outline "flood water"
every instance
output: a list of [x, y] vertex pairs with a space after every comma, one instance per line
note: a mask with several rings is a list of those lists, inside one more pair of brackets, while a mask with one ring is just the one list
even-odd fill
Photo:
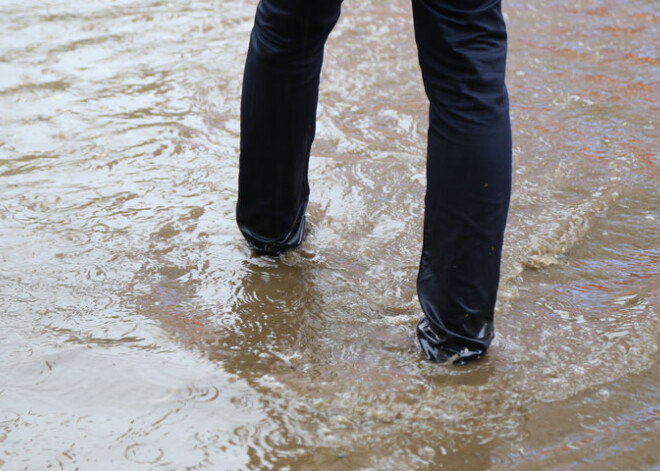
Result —
[[252, 256], [235, 226], [241, 76], [256, 0], [129, 1], [5, 0], [0, 4], [0, 300], [0, 469], [85, 469], [338, 470], [660, 470], [660, 264], [659, 49], [660, 12], [654, 0], [505, 1], [510, 40], [507, 72], [514, 136], [514, 192], [506, 238], [494, 344], [485, 359], [459, 368], [424, 362], [415, 344], [414, 329], [420, 314], [414, 285], [421, 246], [427, 107], [416, 58], [410, 6], [407, 0], [346, 0], [341, 18], [327, 45], [318, 116], [318, 130], [310, 165], [311, 194], [308, 233], [301, 249], [278, 258]]

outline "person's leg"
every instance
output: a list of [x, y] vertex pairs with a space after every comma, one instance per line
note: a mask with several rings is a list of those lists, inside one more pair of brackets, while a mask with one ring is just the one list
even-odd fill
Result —
[[325, 42], [340, 14], [341, 0], [261, 0], [257, 10], [245, 67], [241, 106], [241, 124], [237, 224], [250, 245], [256, 252], [275, 254], [300, 244], [303, 234], [304, 218], [309, 192], [307, 176], [309, 155], [314, 135], [319, 82]]
[[412, 0], [419, 57], [426, 92], [430, 101], [423, 250], [417, 282], [419, 299], [425, 315], [418, 327], [418, 338], [425, 354], [430, 360], [443, 361], [458, 353], [457, 363], [484, 354], [494, 337], [493, 318], [498, 285], [502, 244], [510, 196], [511, 178], [511, 137], [507, 91], [504, 83], [507, 39], [500, 0]]

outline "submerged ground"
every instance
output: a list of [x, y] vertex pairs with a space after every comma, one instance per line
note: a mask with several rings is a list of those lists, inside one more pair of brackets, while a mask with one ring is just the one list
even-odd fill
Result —
[[505, 2], [510, 38], [508, 77], [514, 132], [514, 190], [497, 315], [497, 337], [487, 358], [460, 369], [422, 361], [412, 335], [420, 314], [414, 284], [421, 245], [426, 107], [416, 56], [408, 1], [345, 1], [343, 16], [327, 45], [315, 145], [311, 154], [309, 232], [301, 249], [277, 259], [254, 257], [243, 243], [233, 220], [236, 190], [241, 73], [256, 2], [243, 0], [143, 1], [5, 0], [0, 7], [3, 38], [0, 42], [0, 274], [0, 469], [426, 470], [660, 470], [660, 317], [660, 214], [658, 138], [660, 60], [657, 45], [660, 18], [655, 2], [614, 0]]

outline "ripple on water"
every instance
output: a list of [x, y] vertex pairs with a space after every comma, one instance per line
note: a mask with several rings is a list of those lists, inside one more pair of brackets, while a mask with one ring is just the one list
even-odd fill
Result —
[[140, 464], [156, 464], [163, 458], [164, 452], [161, 448], [155, 445], [135, 443], [126, 447], [124, 451], [124, 456], [130, 461]]
[[50, 360], [41, 358], [37, 358], [29, 361], [23, 361], [16, 363], [16, 370], [11, 376], [11, 381], [10, 383], [13, 388], [24, 388], [28, 390], [35, 388], [48, 382], [52, 375], [54, 363]]
[[[11, 432], [17, 428], [21, 419], [21, 415], [17, 412], [6, 410], [2, 410], [0, 413], [0, 443], [5, 441]], [[0, 390], [0, 395], [4, 392]]]
[[191, 401], [196, 402], [209, 402], [213, 401], [217, 399], [219, 395], [219, 389], [215, 386], [210, 385], [202, 386], [192, 385], [188, 385], [181, 393], [181, 399], [185, 402]]

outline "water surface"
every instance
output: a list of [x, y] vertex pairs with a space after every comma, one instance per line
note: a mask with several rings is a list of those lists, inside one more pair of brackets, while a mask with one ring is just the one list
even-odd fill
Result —
[[2, 314], [0, 382], [0, 468], [4, 469], [425, 470], [583, 470], [660, 469], [660, 327], [658, 97], [660, 17], [655, 2], [642, 0], [551, 0], [542, 5], [514, 0], [504, 3], [510, 34], [508, 77], [514, 133], [514, 191], [503, 262], [495, 341], [486, 359], [460, 368], [422, 361], [412, 334], [420, 314], [414, 284], [421, 245], [427, 107], [416, 58], [410, 8], [405, 0], [346, 1], [341, 19], [327, 45], [318, 116], [318, 130], [310, 165], [311, 196], [308, 233], [301, 249], [276, 259], [252, 256], [233, 222], [236, 191], [241, 74], [256, 2], [241, 0], [170, 2], [6, 0], [0, 7], [4, 35], [0, 43], [0, 307]]

